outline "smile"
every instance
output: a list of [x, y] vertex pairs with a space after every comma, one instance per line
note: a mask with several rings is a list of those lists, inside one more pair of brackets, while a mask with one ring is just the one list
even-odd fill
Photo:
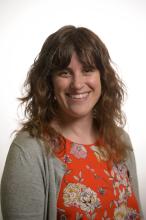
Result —
[[85, 92], [87, 93], [74, 94], [68, 94], [68, 98], [69, 97], [73, 99], [79, 99], [77, 100], [87, 98], [89, 94], [89, 92]]

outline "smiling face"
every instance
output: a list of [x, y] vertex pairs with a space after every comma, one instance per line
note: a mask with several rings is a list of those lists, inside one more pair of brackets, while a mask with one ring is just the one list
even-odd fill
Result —
[[98, 101], [100, 97], [101, 93], [101, 89], [100, 74], [99, 70], [95, 69], [85, 69], [79, 61], [77, 54], [74, 52], [72, 55], [71, 61], [68, 67], [53, 76], [53, 82], [54, 92], [56, 99], [58, 103], [60, 113], [67, 117], [78, 118], [87, 116], [91, 116], [92, 118], [92, 112], [93, 108]]

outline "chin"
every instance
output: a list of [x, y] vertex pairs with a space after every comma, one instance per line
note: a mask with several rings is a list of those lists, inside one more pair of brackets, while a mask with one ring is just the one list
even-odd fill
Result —
[[77, 118], [75, 119], [79, 118], [77, 119], [89, 116], [91, 116], [91, 112], [73, 112], [69, 114], [66, 114], [67, 117]]

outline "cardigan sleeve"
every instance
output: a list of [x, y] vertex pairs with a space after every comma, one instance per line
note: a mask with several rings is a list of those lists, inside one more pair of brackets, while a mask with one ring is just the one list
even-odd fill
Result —
[[[38, 152], [37, 154], [36, 151], [37, 146], [34, 146], [34, 144], [24, 139], [23, 142], [23, 146], [20, 145], [16, 138], [13, 142], [10, 148], [6, 161], [1, 183], [1, 201], [3, 220], [43, 220], [44, 218], [45, 189], [44, 177], [44, 173], [42, 161], [38, 156]], [[41, 155], [41, 150], [39, 155]]]
[[124, 134], [122, 138], [124, 138], [124, 142], [125, 140], [127, 144], [131, 147], [131, 151], [129, 153], [128, 158], [126, 162], [129, 172], [132, 186], [134, 192], [136, 196], [137, 200], [139, 204], [140, 209], [141, 219], [143, 219], [143, 213], [142, 211], [140, 199], [139, 192], [138, 178], [137, 173], [136, 163], [135, 156], [133, 148], [131, 141], [131, 140], [128, 134], [124, 131]]

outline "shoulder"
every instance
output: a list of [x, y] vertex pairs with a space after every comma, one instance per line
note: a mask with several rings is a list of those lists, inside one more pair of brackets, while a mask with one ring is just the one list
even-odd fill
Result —
[[[3, 175], [3, 186], [5, 185], [8, 180], [9, 180], [9, 182], [13, 183], [24, 181], [24, 183], [33, 181], [35, 180], [40, 182], [43, 176], [44, 179], [46, 175], [46, 171], [48, 168], [48, 158], [46, 153], [45, 152], [44, 147], [42, 142], [36, 138], [30, 136], [29, 133], [25, 132], [19, 132], [15, 137], [9, 149], [9, 151], [6, 160]], [[11, 181], [10, 182], [10, 177], [11, 177]]]
[[24, 131], [19, 131], [21, 132], [17, 133], [12, 143], [13, 144], [15, 144], [23, 148], [27, 149], [27, 148], [31, 149], [32, 148], [36, 148], [37, 145], [38, 147], [38, 143], [40, 146], [41, 142], [40, 139], [36, 138], [37, 137], [32, 137], [28, 132]]
[[9, 154], [7, 155], [17, 156], [25, 158], [27, 160], [32, 160], [33, 162], [37, 160], [43, 160], [47, 158], [45, 148], [43, 143], [40, 139], [33, 137], [27, 132], [19, 132], [15, 137], [10, 147]]
[[44, 148], [44, 145], [42, 140], [36, 137], [31, 136], [28, 132], [24, 131], [20, 132], [15, 136], [15, 137], [12, 143], [13, 145], [13, 143], [17, 145], [26, 150], [32, 150], [30, 149], [37, 151], [41, 148]]
[[121, 129], [117, 130], [119, 137], [120, 135], [121, 141], [125, 144], [126, 144], [130, 151], [131, 150], [132, 151], [133, 150], [131, 140], [129, 135], [124, 129]]
[[125, 143], [128, 148], [127, 147], [128, 152], [127, 150], [127, 156], [125, 160], [125, 162], [130, 173], [130, 176], [132, 180], [132, 185], [133, 183], [134, 187], [136, 190], [136, 192], [138, 187], [137, 178], [137, 171], [136, 164], [135, 155], [131, 140], [129, 135], [126, 131], [122, 129], [120, 134], [121, 140]]
[[127, 156], [127, 164], [129, 165], [135, 163], [135, 157], [133, 148], [130, 136], [129, 135], [123, 128], [120, 133], [120, 137], [123, 142], [125, 143], [128, 148], [126, 149], [128, 149]]

